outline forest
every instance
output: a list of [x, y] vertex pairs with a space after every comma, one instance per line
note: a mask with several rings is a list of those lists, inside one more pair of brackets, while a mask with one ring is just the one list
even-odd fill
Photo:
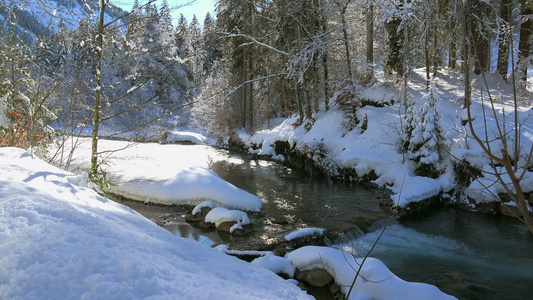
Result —
[[[336, 107], [343, 112], [347, 129], [365, 132], [369, 120], [357, 112], [364, 106], [380, 106], [398, 103], [405, 114], [397, 149], [417, 164], [415, 174], [436, 178], [444, 172], [437, 167], [443, 142], [439, 126], [432, 116], [435, 108], [431, 81], [444, 70], [455, 70], [464, 76], [463, 108], [468, 109], [467, 124], [470, 117], [471, 75], [499, 74], [504, 81], [512, 83], [515, 104], [528, 98], [527, 86], [533, 36], [532, 1], [444, 0], [370, 0], [216, 1], [216, 18], [208, 13], [201, 24], [196, 16], [189, 21], [182, 15], [174, 24], [171, 16], [172, 8], [167, 1], [135, 1], [131, 11], [125, 12], [106, 0], [50, 1], [3, 1], [0, 8], [0, 25], [0, 145], [27, 148], [37, 151], [51, 142], [84, 135], [93, 138], [90, 177], [95, 183], [104, 180], [100, 167], [98, 140], [114, 138], [143, 141], [175, 128], [198, 128], [225, 146], [243, 130], [250, 133], [268, 127], [272, 120], [297, 116], [297, 124], [312, 128], [316, 114]], [[410, 79], [419, 68], [424, 68], [428, 96], [424, 98], [428, 108], [423, 113], [424, 122], [435, 122], [431, 126], [419, 127], [420, 120], [408, 93]], [[364, 98], [363, 90], [377, 84], [377, 74], [385, 75], [387, 83], [400, 91], [387, 103]], [[493, 153], [488, 142], [484, 149], [496, 165], [517, 169], [519, 150], [506, 149], [503, 155]], [[508, 133], [504, 132], [500, 138], [505, 139]]]

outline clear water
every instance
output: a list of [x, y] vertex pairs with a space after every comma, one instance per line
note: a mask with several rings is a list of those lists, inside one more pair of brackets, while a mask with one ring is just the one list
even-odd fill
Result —
[[[406, 281], [424, 282], [436, 285], [442, 290], [461, 299], [533, 299], [533, 235], [517, 220], [505, 217], [475, 214], [451, 209], [443, 209], [423, 216], [402, 220], [401, 224], [394, 224], [388, 227], [371, 255], [380, 259], [398, 276]], [[379, 230], [348, 242], [334, 246], [359, 255], [366, 255], [376, 240]]]
[[[404, 280], [434, 284], [444, 291], [461, 299], [533, 299], [533, 235], [517, 220], [511, 218], [476, 214], [447, 208], [407, 219], [389, 226], [372, 255], [380, 259], [398, 276]], [[304, 227], [326, 228], [330, 233], [349, 233], [334, 241], [332, 246], [352, 251], [357, 255], [365, 255], [374, 243], [379, 231], [362, 234], [384, 223], [379, 221], [391, 215], [389, 211], [379, 206], [377, 199], [388, 196], [386, 192], [358, 185], [334, 182], [324, 177], [315, 176], [295, 171], [272, 162], [257, 161], [245, 156], [220, 150], [228, 159], [214, 161], [211, 166], [222, 178], [238, 187], [257, 195], [263, 199], [263, 212], [249, 215], [255, 230], [246, 236], [240, 237], [194, 227], [184, 221], [184, 215], [192, 208], [179, 206], [169, 207], [149, 206], [133, 202], [124, 202], [180, 237], [191, 238], [210, 246], [219, 243], [229, 244], [232, 249], [244, 250], [257, 249], [285, 234]], [[279, 219], [286, 220], [287, 224], [277, 224]]]

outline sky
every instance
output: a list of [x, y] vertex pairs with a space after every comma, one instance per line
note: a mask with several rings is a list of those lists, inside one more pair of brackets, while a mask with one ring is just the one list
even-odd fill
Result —
[[[201, 25], [203, 23], [205, 16], [209, 11], [214, 17], [215, 13], [215, 6], [216, 0], [194, 0], [192, 4], [186, 6], [187, 2], [191, 2], [191, 0], [167, 0], [168, 4], [172, 7], [177, 7], [173, 10], [174, 26], [178, 19], [180, 14], [183, 14], [190, 22], [195, 14], [198, 19]], [[122, 8], [127, 11], [131, 10], [134, 0], [112, 0], [112, 3]], [[158, 0], [156, 2], [158, 6], [164, 1]], [[140, 0], [139, 2], [141, 5], [147, 1], [145, 0]]]

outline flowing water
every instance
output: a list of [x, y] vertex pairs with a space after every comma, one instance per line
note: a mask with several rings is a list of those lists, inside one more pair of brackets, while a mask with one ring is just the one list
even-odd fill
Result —
[[[434, 284], [444, 291], [461, 299], [533, 299], [533, 235], [517, 220], [506, 217], [474, 214], [451, 209], [442, 209], [402, 220], [389, 226], [372, 255], [382, 260], [396, 275], [405, 280]], [[390, 215], [388, 209], [378, 206], [378, 199], [387, 197], [387, 192], [353, 184], [334, 182], [324, 177], [314, 176], [293, 170], [272, 162], [255, 160], [251, 157], [219, 150], [226, 153], [228, 160], [213, 162], [211, 166], [222, 178], [240, 188], [257, 195], [264, 200], [262, 213], [248, 214], [254, 226], [254, 231], [246, 236], [239, 237], [191, 226], [183, 220], [190, 207], [164, 207], [147, 205], [126, 201], [125, 203], [172, 232], [182, 237], [191, 238], [207, 245], [222, 243], [230, 245], [232, 249], [243, 250], [258, 249], [289, 232], [306, 227], [327, 228], [333, 243], [331, 246], [353, 252], [357, 255], [365, 255], [375, 241], [384, 219]]]

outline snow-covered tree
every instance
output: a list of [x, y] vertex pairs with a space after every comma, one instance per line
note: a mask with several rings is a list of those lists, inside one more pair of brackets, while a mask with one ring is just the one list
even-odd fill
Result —
[[202, 38], [202, 47], [205, 52], [205, 58], [203, 68], [203, 76], [209, 76], [212, 68], [216, 60], [220, 59], [222, 57], [222, 53], [219, 48], [220, 48], [220, 41], [217, 35], [216, 30], [216, 22], [210, 13], [207, 13], [205, 17], [203, 25]]
[[47, 108], [45, 103], [35, 89], [36, 81], [32, 75], [34, 56], [32, 49], [22, 41], [21, 37], [15, 34], [15, 29], [17, 25], [15, 17], [11, 26], [7, 28], [10, 33], [6, 36], [0, 37], [0, 125], [0, 146], [6, 146], [28, 148], [38, 146], [44, 143], [51, 133], [51, 129], [47, 126], [46, 122], [52, 115]]
[[409, 159], [413, 160], [416, 165], [415, 172], [417, 175], [431, 177], [435, 178], [439, 176], [441, 172], [442, 149], [444, 140], [443, 135], [443, 131], [440, 125], [440, 116], [438, 110], [438, 105], [440, 100], [440, 96], [436, 90], [434, 84], [430, 84], [429, 92], [423, 96], [424, 103], [420, 112], [420, 121], [412, 132], [409, 142]]
[[402, 121], [402, 127], [400, 131], [400, 149], [402, 153], [406, 153], [409, 151], [411, 138], [415, 129], [420, 123], [420, 118], [418, 114], [418, 110], [415, 105], [415, 102], [411, 97], [407, 102], [406, 112]]

